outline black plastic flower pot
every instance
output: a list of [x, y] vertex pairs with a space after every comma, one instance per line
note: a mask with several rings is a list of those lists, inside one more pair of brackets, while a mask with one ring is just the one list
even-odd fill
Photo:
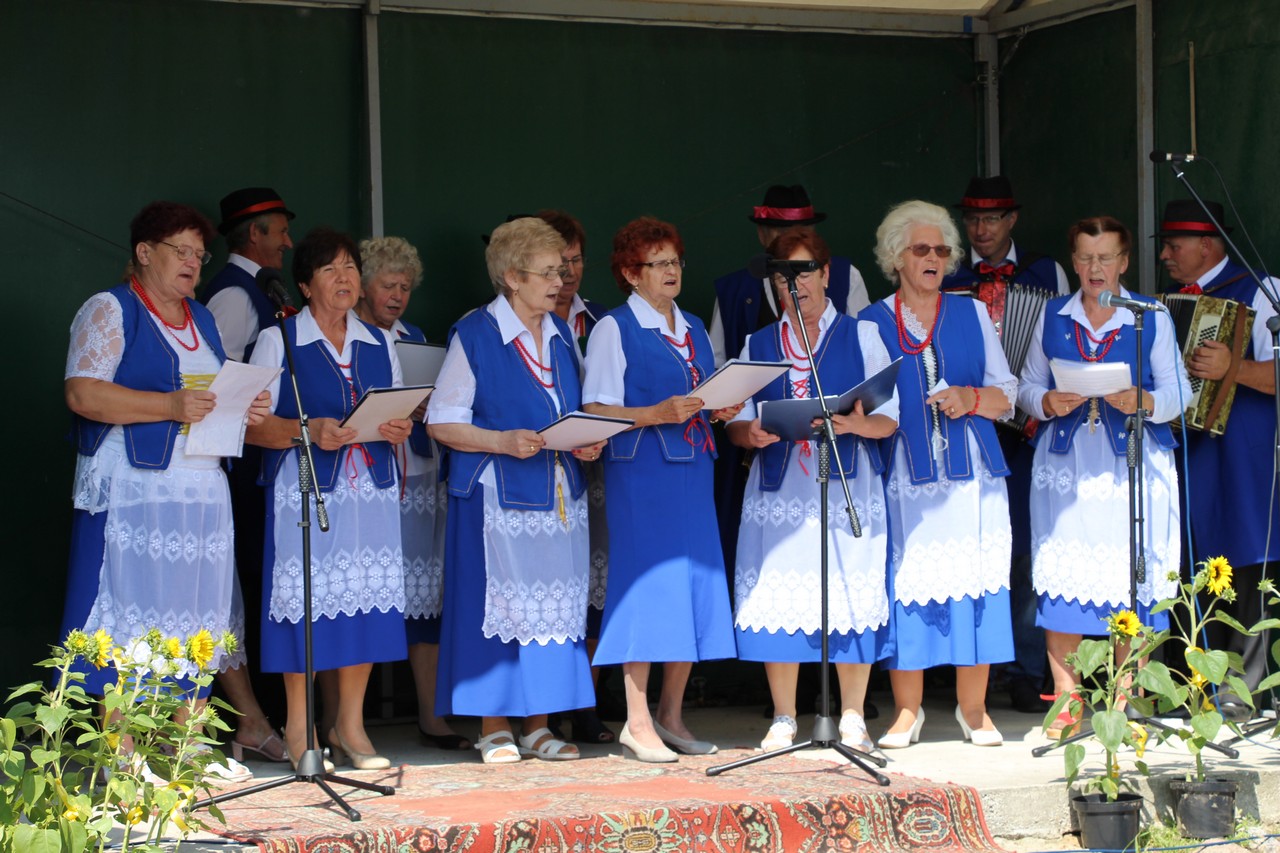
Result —
[[1173, 807], [1179, 830], [1184, 836], [1197, 839], [1227, 837], [1232, 833], [1235, 823], [1235, 799], [1238, 783], [1227, 780], [1208, 780], [1201, 782], [1174, 781], [1169, 784], [1173, 795]]
[[1130, 793], [1120, 793], [1115, 800], [1109, 802], [1103, 794], [1074, 795], [1072, 802], [1080, 829], [1082, 847], [1097, 850], [1131, 850], [1136, 848], [1136, 839], [1139, 834], [1143, 801], [1141, 795]]

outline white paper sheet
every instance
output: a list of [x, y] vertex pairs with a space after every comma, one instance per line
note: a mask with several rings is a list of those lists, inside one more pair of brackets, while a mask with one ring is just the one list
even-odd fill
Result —
[[340, 425], [345, 428], [355, 428], [359, 434], [351, 443], [371, 442], [384, 440], [377, 428], [382, 424], [397, 419], [409, 419], [413, 412], [430, 394], [435, 387], [431, 385], [418, 385], [401, 388], [371, 389], [366, 392], [355, 408]]
[[561, 451], [567, 451], [592, 445], [609, 438], [634, 426], [634, 420], [611, 418], [575, 411], [565, 415], [538, 432], [546, 442], [543, 449]]
[[1085, 397], [1101, 397], [1128, 389], [1133, 386], [1130, 365], [1122, 362], [1105, 362], [1087, 363], [1054, 358], [1049, 362], [1057, 390], [1078, 394]]
[[753, 362], [730, 359], [686, 396], [700, 398], [704, 404], [703, 408], [712, 410], [730, 407], [744, 402], [778, 376], [790, 369], [789, 362]]
[[257, 395], [267, 388], [283, 370], [278, 367], [267, 367], [229, 360], [224, 363], [208, 389], [217, 396], [216, 403], [212, 412], [202, 420], [189, 426], [185, 453], [200, 456], [240, 457], [242, 453], [248, 409]]
[[447, 351], [446, 347], [415, 341], [400, 339], [395, 342], [396, 352], [400, 362], [403, 380], [406, 386], [435, 385]]

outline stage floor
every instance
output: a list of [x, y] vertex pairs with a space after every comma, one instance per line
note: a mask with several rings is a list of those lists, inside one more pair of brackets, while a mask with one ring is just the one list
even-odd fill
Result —
[[[732, 827], [716, 826], [728, 838], [772, 831], [726, 806], [773, 801], [806, 802], [824, 797], [851, 799], [890, 794], [889, 806], [850, 806], [864, 833], [883, 837], [898, 819], [893, 847], [920, 847], [936, 850], [1005, 848], [1068, 849], [1075, 845], [1060, 752], [1034, 757], [1030, 750], [1044, 743], [1038, 717], [996, 707], [990, 711], [1006, 742], [999, 748], [979, 748], [963, 742], [952, 705], [926, 701], [927, 718], [918, 745], [885, 753], [892, 785], [881, 789], [831, 750], [813, 750], [731, 771], [709, 780], [704, 768], [750, 755], [768, 726], [760, 707], [689, 709], [688, 725], [700, 737], [716, 742], [722, 750], [718, 756], [681, 759], [680, 765], [648, 765], [622, 759], [620, 747], [581, 745], [583, 760], [555, 764], [528, 759], [515, 766], [483, 766], [477, 753], [445, 752], [420, 745], [413, 724], [369, 727], [372, 739], [394, 765], [389, 771], [361, 772], [339, 767], [338, 773], [398, 788], [391, 798], [335, 786], [365, 817], [360, 823], [349, 824], [314, 785], [296, 784], [222, 804], [228, 823], [219, 836], [201, 834], [183, 846], [201, 850], [201, 840], [215, 841], [216, 849], [228, 850], [228, 837], [261, 840], [272, 850], [310, 849], [300, 839], [328, 837], [349, 831], [366, 834], [409, 822], [440, 830], [431, 843], [455, 845], [429, 848], [419, 836], [408, 849], [475, 849], [442, 831], [448, 826], [485, 825], [525, 815], [576, 815], [672, 808], [673, 825], [696, 826], [731, 818]], [[1241, 781], [1238, 810], [1272, 829], [1280, 825], [1280, 744], [1266, 733], [1240, 745], [1236, 761], [1205, 751], [1210, 775]], [[1146, 751], [1153, 778], [1139, 787], [1148, 796], [1147, 819], [1168, 815], [1167, 782], [1182, 777], [1191, 759], [1178, 744], [1165, 744]], [[626, 839], [627, 828], [602, 819], [593, 832], [604, 832], [623, 849], [649, 849]], [[791, 808], [774, 835], [792, 825], [831, 818]], [[251, 762], [258, 782], [281, 775], [285, 766]], [[655, 851], [692, 849], [669, 838], [667, 847], [658, 833]], [[543, 831], [535, 853], [558, 849]], [[872, 696], [886, 715], [892, 705], [888, 694]], [[457, 729], [472, 737], [477, 722], [464, 719]], [[809, 735], [812, 716], [800, 718], [800, 737]], [[886, 725], [883, 718], [868, 723], [874, 738]], [[731, 812], [693, 808], [701, 803], [722, 805]], [[1090, 747], [1090, 762], [1100, 763], [1100, 752]], [[902, 809], [918, 807], [924, 811], [903, 816]]]

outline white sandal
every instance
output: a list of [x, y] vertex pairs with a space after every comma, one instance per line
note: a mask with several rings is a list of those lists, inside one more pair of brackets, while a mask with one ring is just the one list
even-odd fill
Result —
[[767, 752], [776, 750], [791, 746], [798, 731], [798, 726], [795, 719], [786, 715], [779, 715], [774, 718], [773, 722], [761, 744], [761, 749]]
[[[224, 755], [221, 761], [212, 761], [205, 765], [204, 772], [206, 777], [229, 783], [237, 783], [247, 781], [253, 778], [253, 772], [234, 758], [228, 755]], [[213, 752], [212, 747], [207, 744], [200, 744], [195, 747], [195, 751], [202, 752]]]
[[[562, 740], [555, 738], [549, 728], [542, 727], [527, 735], [521, 735], [519, 739], [519, 753], [523, 756], [532, 756], [543, 760], [554, 761], [575, 760], [580, 758], [580, 754], [576, 748]], [[547, 738], [540, 746], [534, 747], [543, 736]]]
[[518, 763], [521, 759], [521, 754], [510, 731], [501, 730], [483, 737], [475, 744], [474, 748], [480, 751], [483, 763], [488, 764], [503, 764]]
[[870, 737], [863, 716], [849, 709], [842, 714], [839, 726], [841, 741], [845, 746], [867, 753], [871, 753], [876, 749], [875, 744]]

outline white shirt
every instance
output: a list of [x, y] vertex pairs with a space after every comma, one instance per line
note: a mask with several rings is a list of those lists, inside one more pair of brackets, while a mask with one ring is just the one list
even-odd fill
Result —
[[[627, 363], [616, 318], [606, 315], [596, 326], [588, 342], [585, 377], [582, 399], [584, 404], [591, 403], [614, 406], [625, 406], [625, 375]], [[658, 329], [675, 340], [683, 340], [690, 327], [678, 306], [673, 306], [675, 329], [669, 326], [665, 317], [640, 296], [634, 293], [628, 297], [626, 305], [632, 311], [641, 327], [647, 329]]]
[[[243, 361], [245, 350], [256, 341], [260, 331], [257, 312], [247, 291], [240, 287], [228, 287], [215, 294], [206, 305], [213, 315], [227, 356], [235, 361]], [[236, 253], [231, 253], [228, 258], [228, 263], [237, 266], [255, 277], [261, 269], [260, 265]]]

